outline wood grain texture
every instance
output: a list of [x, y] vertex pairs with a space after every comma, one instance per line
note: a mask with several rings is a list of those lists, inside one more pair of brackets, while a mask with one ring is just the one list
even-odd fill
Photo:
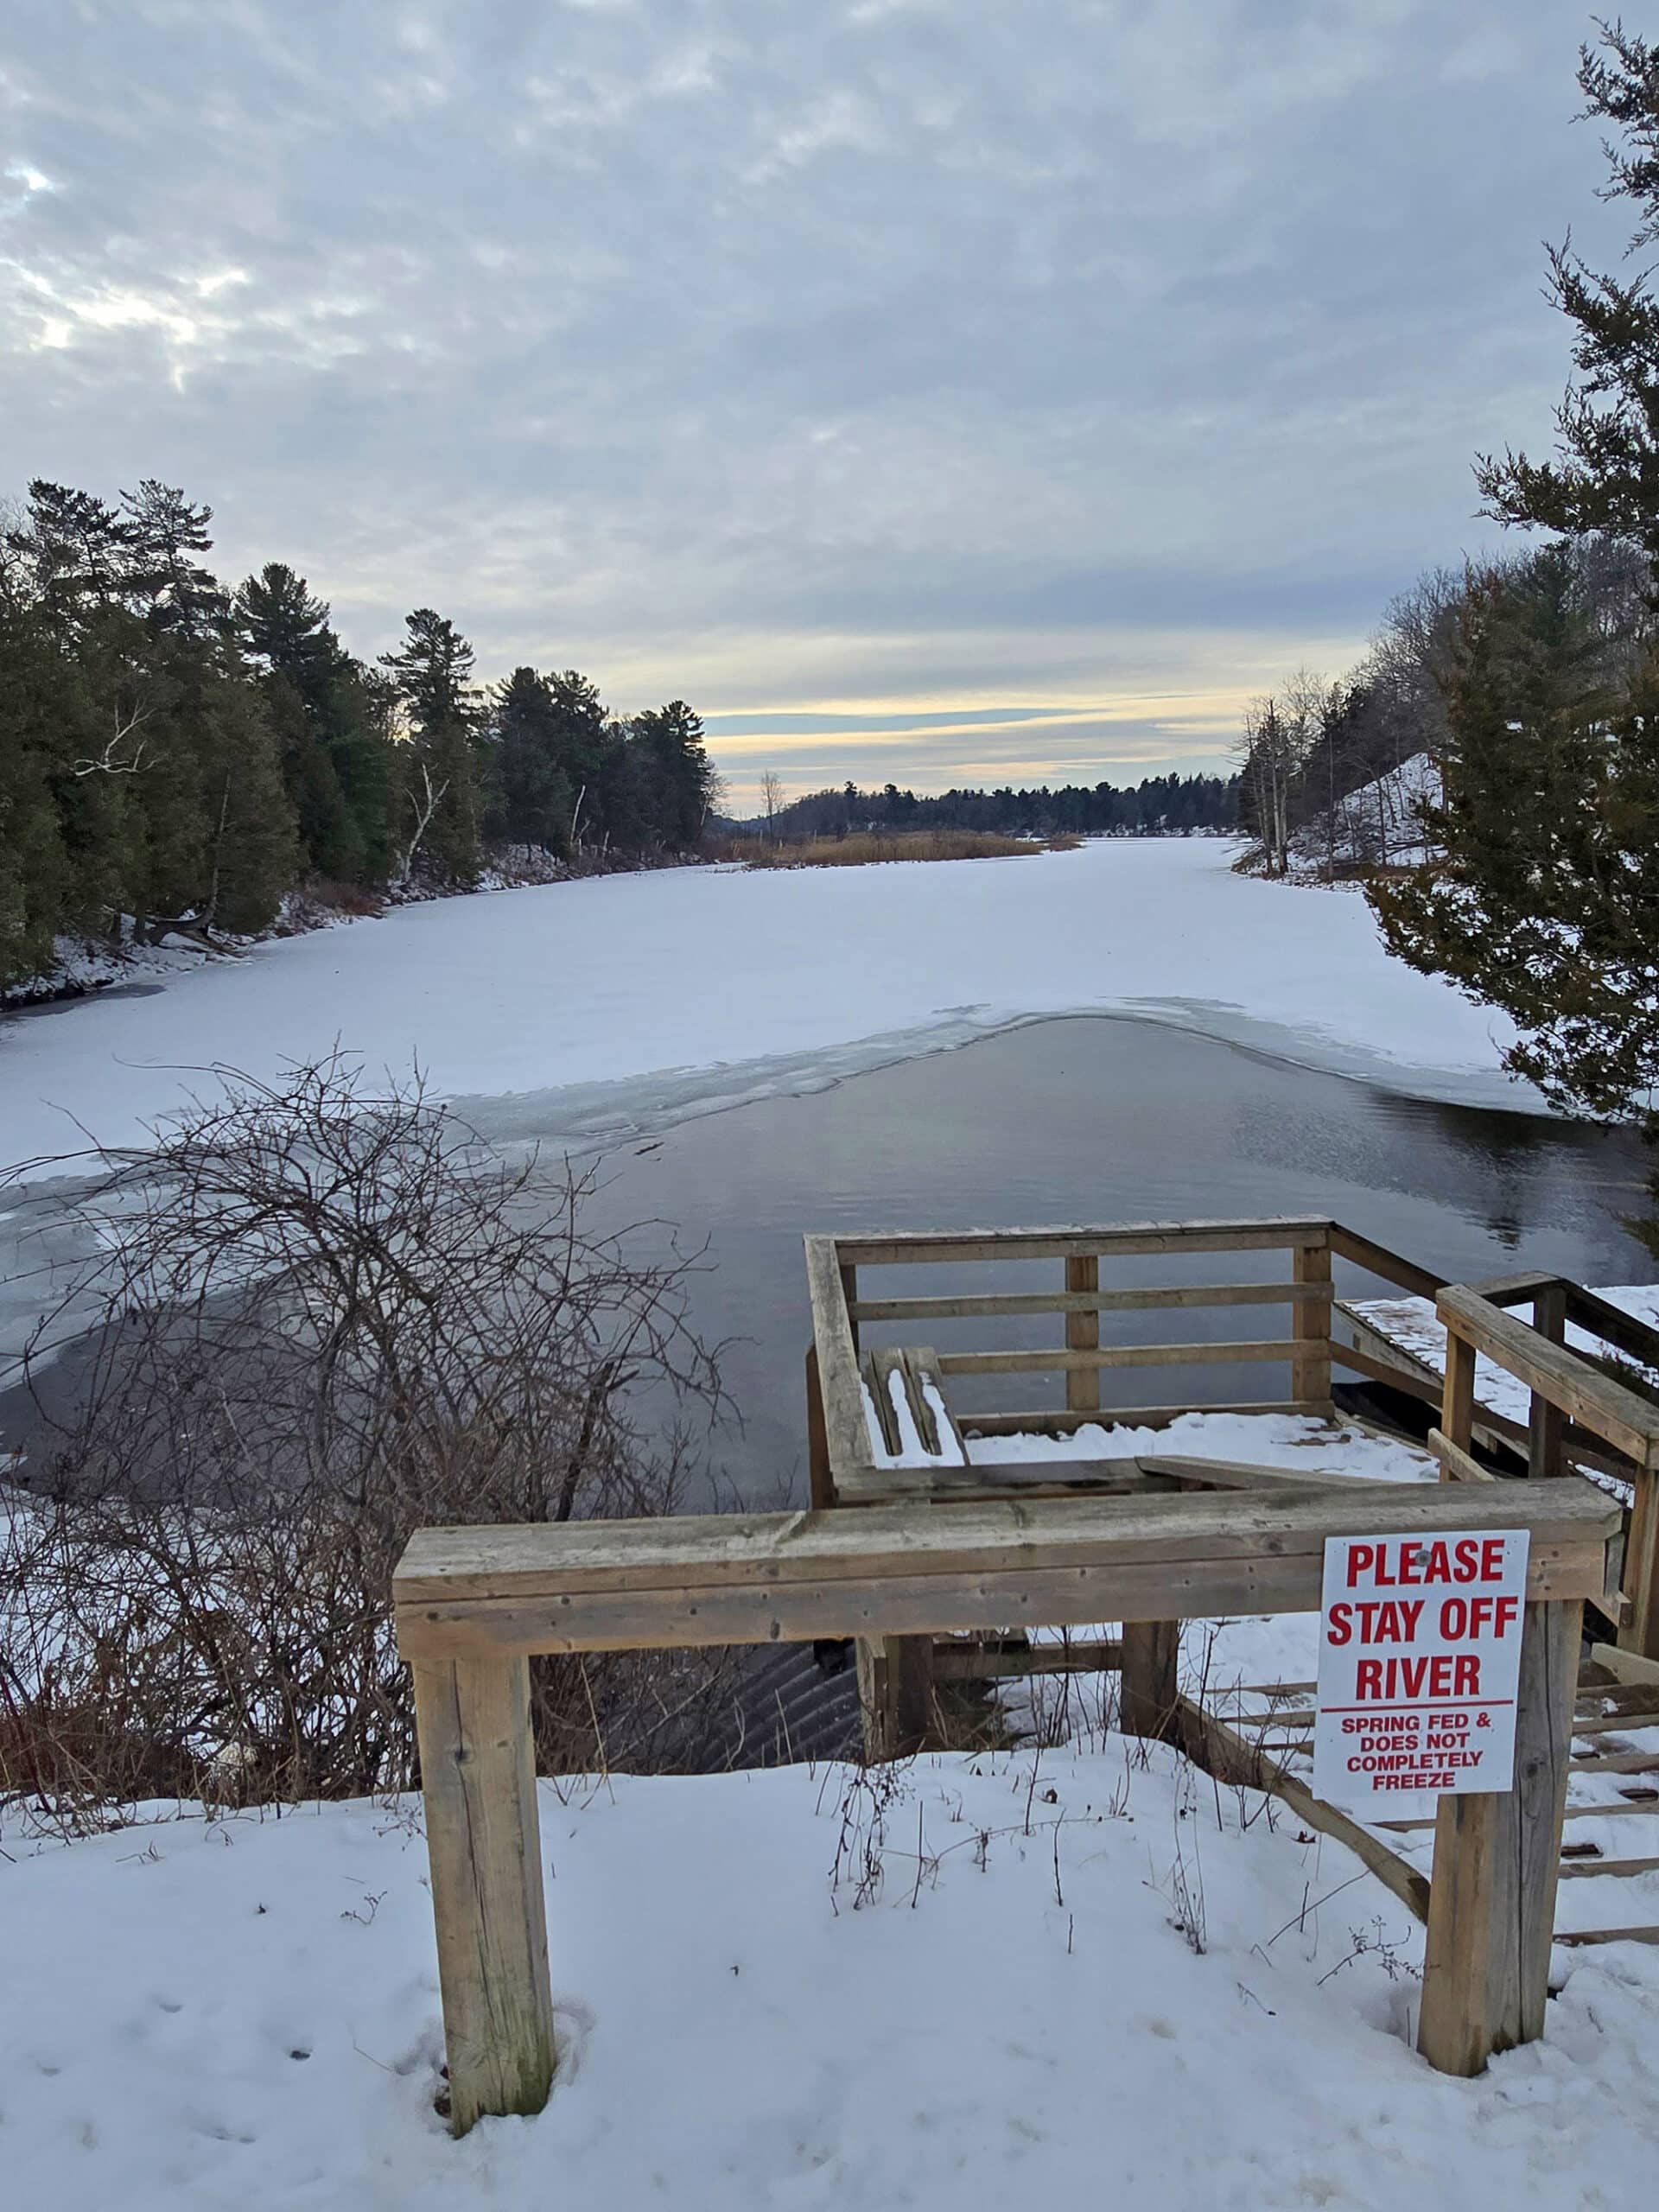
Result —
[[[1296, 1339], [1267, 1341], [1198, 1342], [1163, 1344], [1136, 1344], [1085, 1349], [1000, 1350], [992, 1351], [940, 1354], [939, 1367], [944, 1375], [1069, 1371], [1262, 1363], [1289, 1363], [1300, 1356], [1303, 1348]], [[1308, 1409], [1301, 1399], [1293, 1401], [1300, 1411]]]
[[1542, 2035], [1569, 1764], [1582, 1607], [1580, 1604], [1528, 1605], [1522, 1618], [1514, 1786], [1509, 1793], [1442, 1797], [1437, 1822], [1417, 2049], [1440, 2071], [1465, 2076], [1480, 2073], [1492, 2055]]
[[[1065, 1325], [1065, 1349], [1071, 1351], [1090, 1351], [1100, 1350], [1099, 1309], [1081, 1306], [1066, 1310]], [[1078, 1367], [1066, 1370], [1066, 1404], [1069, 1410], [1087, 1412], [1099, 1408], [1101, 1395], [1099, 1370]], [[1096, 1256], [1068, 1257], [1064, 1263], [1065, 1293], [1081, 1295], [1096, 1294], [1099, 1288], [1099, 1263]]]
[[1254, 1219], [1151, 1223], [888, 1235], [838, 1236], [831, 1241], [843, 1264], [883, 1266], [1171, 1252], [1275, 1249], [1324, 1242], [1333, 1225], [1324, 1217], [1289, 1217]]
[[1427, 1878], [1347, 1815], [1314, 1797], [1306, 1785], [1201, 1705], [1182, 1696], [1178, 1707], [1183, 1741], [1191, 1758], [1222, 1783], [1261, 1789], [1280, 1797], [1304, 1823], [1333, 1837], [1355, 1853], [1421, 1921], [1427, 1917], [1430, 1885]]
[[[1138, 1287], [1052, 1293], [995, 1293], [860, 1299], [854, 1310], [854, 1319], [906, 1322], [944, 1319], [972, 1319], [1062, 1313], [1197, 1309], [1249, 1305], [1283, 1306], [1319, 1294], [1316, 1287], [1285, 1282]], [[1097, 1267], [1097, 1261], [1087, 1260], [1065, 1264]]]
[[1554, 1344], [1471, 1291], [1448, 1286], [1437, 1295], [1437, 1310], [1442, 1321], [1602, 1440], [1645, 1468], [1659, 1467], [1659, 1408], [1609, 1377], [1569, 1349]]
[[849, 1313], [842, 1270], [833, 1238], [810, 1236], [804, 1241], [828, 1448], [832, 1478], [874, 1464], [859, 1377], [858, 1349], [855, 1328]]
[[544, 2107], [554, 2074], [555, 2053], [526, 1660], [512, 1657], [415, 1665], [414, 1686], [454, 2133], [462, 2135], [484, 2114], [534, 2114]]
[[1618, 1505], [1576, 1478], [1543, 1485], [1332, 1487], [1126, 1497], [880, 1505], [845, 1511], [419, 1531], [393, 1579], [399, 1643], [407, 1656], [640, 1648], [871, 1636], [1317, 1609], [1327, 1536], [1527, 1527], [1531, 1532], [1529, 1593], [1535, 1599], [1592, 1597], [1605, 1580], [1606, 1542], [1618, 1523]]
[[1332, 1376], [1331, 1330], [1332, 1252], [1329, 1244], [1300, 1247], [1293, 1255], [1293, 1271], [1297, 1282], [1307, 1294], [1299, 1294], [1294, 1308], [1294, 1331], [1300, 1347], [1291, 1368], [1291, 1395], [1317, 1414], [1330, 1412]]

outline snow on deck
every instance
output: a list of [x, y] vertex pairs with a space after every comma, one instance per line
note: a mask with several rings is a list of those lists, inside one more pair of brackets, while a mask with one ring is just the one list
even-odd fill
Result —
[[[1348, 1301], [1350, 1309], [1401, 1351], [1416, 1358], [1436, 1374], [1445, 1374], [1446, 1332], [1429, 1300], [1411, 1296], [1388, 1299]], [[1529, 1417], [1530, 1394], [1524, 1382], [1482, 1354], [1477, 1357], [1475, 1394], [1478, 1402], [1494, 1414], [1525, 1423]], [[1659, 1284], [1601, 1287], [1593, 1294], [1641, 1321], [1659, 1326]], [[1623, 1358], [1626, 1357], [1575, 1324], [1569, 1324], [1566, 1335], [1569, 1348]], [[1650, 1381], [1659, 1383], [1659, 1371], [1642, 1370]]]
[[60, 1152], [84, 1143], [71, 1115], [105, 1143], [130, 1143], [221, 1062], [261, 1077], [340, 1045], [378, 1069], [406, 1071], [416, 1057], [440, 1095], [496, 1097], [558, 1089], [594, 1112], [609, 1111], [594, 1089], [638, 1082], [678, 1104], [753, 1096], [1040, 1014], [1104, 1011], [1144, 1014], [1408, 1089], [1487, 1103], [1524, 1099], [1497, 1072], [1510, 1033], [1500, 1017], [1385, 956], [1363, 900], [1235, 876], [1227, 840], [1101, 841], [1074, 852], [969, 862], [791, 871], [670, 870], [439, 900], [254, 949], [170, 981], [161, 992], [0, 1020], [0, 1161]]
[[[7, 2201], [58, 2212], [506, 2212], [543, 2204], [704, 2212], [840, 2212], [848, 2206], [953, 2212], [1127, 2200], [1192, 2212], [1319, 2206], [1408, 2212], [1448, 2204], [1545, 2212], [1647, 2202], [1659, 2143], [1659, 1952], [1564, 1953], [1546, 2037], [1466, 2082], [1433, 2074], [1410, 2050], [1421, 1930], [1341, 1847], [1182, 1770], [1168, 1750], [1099, 1737], [1088, 1750], [924, 1758], [899, 1772], [882, 1828], [872, 1833], [872, 1796], [840, 1768], [613, 1783], [590, 1792], [542, 1784], [543, 1857], [562, 2070], [540, 2118], [486, 2121], [457, 2145], [433, 2112], [442, 2045], [426, 1855], [409, 1808], [340, 1806], [130, 1829], [0, 1863], [8, 2001], [0, 2024]], [[856, 1910], [855, 1878], [830, 1885], [842, 1833], [883, 1865], [881, 1895]]]
[[1070, 1435], [975, 1436], [970, 1415], [964, 1421], [969, 1462], [1063, 1460], [1162, 1454], [1232, 1460], [1243, 1464], [1400, 1482], [1438, 1481], [1438, 1461], [1412, 1443], [1339, 1421], [1334, 1423], [1310, 1416], [1191, 1412], [1159, 1428], [1085, 1424]]

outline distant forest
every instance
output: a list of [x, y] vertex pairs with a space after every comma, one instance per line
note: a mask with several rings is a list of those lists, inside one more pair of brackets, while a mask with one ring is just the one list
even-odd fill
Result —
[[476, 881], [488, 850], [511, 848], [594, 867], [690, 854], [698, 848], [717, 783], [697, 716], [682, 700], [625, 719], [611, 713], [583, 676], [520, 668], [493, 686], [474, 687], [469, 641], [433, 608], [411, 612], [400, 645], [371, 665], [348, 653], [303, 577], [274, 562], [231, 589], [206, 567], [212, 511], [149, 479], [115, 503], [40, 480], [0, 537], [0, 989], [50, 971], [62, 936], [115, 944], [180, 930], [245, 935], [269, 928], [304, 885], [331, 904], [391, 888], [465, 889]]
[[887, 831], [957, 830], [1012, 835], [1107, 834], [1122, 836], [1166, 836], [1234, 830], [1238, 823], [1238, 778], [1197, 775], [1151, 778], [1131, 788], [1103, 781], [1091, 786], [950, 790], [938, 796], [922, 797], [890, 783], [880, 789], [862, 790], [853, 783], [798, 798], [741, 826], [787, 840], [842, 836], [874, 829]]
[[[410, 613], [400, 645], [371, 664], [350, 653], [304, 577], [276, 562], [230, 587], [210, 567], [212, 510], [152, 478], [115, 500], [39, 479], [0, 533], [0, 990], [51, 976], [65, 939], [111, 948], [183, 932], [204, 940], [302, 925], [306, 906], [341, 906], [392, 893], [467, 889], [492, 863], [545, 872], [652, 864], [705, 851], [719, 787], [698, 715], [682, 700], [624, 718], [608, 710], [594, 683], [575, 671], [515, 670], [499, 683], [475, 685], [472, 645], [448, 617], [428, 607]], [[1236, 819], [1236, 779], [1153, 778], [1138, 786], [950, 791], [936, 798], [848, 786], [774, 808], [772, 832], [791, 837], [874, 828], [1151, 835], [1230, 828]]]

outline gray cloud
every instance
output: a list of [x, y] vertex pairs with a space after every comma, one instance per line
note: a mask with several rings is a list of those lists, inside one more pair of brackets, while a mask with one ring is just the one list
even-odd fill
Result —
[[[307, 571], [359, 651], [379, 650], [410, 604], [431, 600], [467, 627], [491, 672], [519, 658], [588, 668], [623, 708], [682, 690], [710, 714], [738, 785], [775, 764], [792, 780], [1046, 772], [1088, 776], [1213, 757], [1241, 699], [1300, 659], [1340, 662], [1417, 568], [1481, 543], [1467, 465], [1482, 445], [1546, 438], [1566, 340], [1538, 299], [1541, 239], [1567, 227], [1610, 252], [1594, 134], [1569, 125], [1581, 11], [1546, 0], [1289, 0], [1270, 10], [1237, 0], [875, 0], [782, 10], [762, 0], [475, 0], [397, 8], [321, 0], [35, 0], [0, 35], [0, 488], [39, 473], [105, 489], [156, 473], [214, 501], [225, 568], [283, 556]], [[1046, 713], [1046, 723], [981, 743], [956, 729], [967, 709]], [[826, 706], [862, 710], [845, 745], [779, 719]]]

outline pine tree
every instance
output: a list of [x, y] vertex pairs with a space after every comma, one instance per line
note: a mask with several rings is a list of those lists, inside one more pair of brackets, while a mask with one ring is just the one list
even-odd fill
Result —
[[1648, 654], [1628, 684], [1608, 684], [1604, 639], [1577, 596], [1571, 556], [1564, 548], [1538, 556], [1524, 574], [1475, 578], [1463, 604], [1448, 690], [1444, 804], [1425, 810], [1427, 835], [1444, 855], [1400, 880], [1375, 882], [1368, 892], [1389, 948], [1416, 969], [1448, 976], [1470, 996], [1505, 1008], [1523, 1034], [1508, 1063], [1569, 1109], [1611, 1116], [1648, 1103], [1659, 1081], [1659, 659]]
[[467, 884], [474, 880], [480, 865], [477, 774], [471, 735], [475, 715], [469, 683], [474, 662], [471, 647], [448, 619], [423, 607], [407, 616], [405, 642], [398, 651], [380, 657], [408, 716], [410, 730], [406, 755], [398, 761], [397, 779], [401, 819], [394, 841], [400, 854], [399, 874], [407, 879], [419, 866], [447, 883]]
[[[1577, 374], [1557, 411], [1558, 448], [1554, 460], [1537, 464], [1514, 452], [1483, 456], [1477, 467], [1477, 482], [1495, 518], [1573, 536], [1602, 531], [1639, 547], [1659, 574], [1659, 307], [1643, 272], [1624, 280], [1591, 270], [1568, 244], [1549, 251], [1550, 298], [1576, 327], [1573, 356]], [[1631, 252], [1659, 240], [1659, 48], [1614, 25], [1601, 25], [1601, 48], [1581, 47], [1578, 80], [1586, 101], [1585, 113], [1611, 124], [1625, 143], [1605, 145], [1611, 176], [1600, 196], [1632, 200], [1638, 212]]]
[[[1564, 533], [1572, 543], [1535, 559], [1521, 575], [1475, 582], [1465, 596], [1448, 692], [1444, 806], [1427, 817], [1445, 858], [1370, 894], [1390, 946], [1416, 967], [1448, 975], [1472, 995], [1504, 1006], [1523, 1033], [1509, 1062], [1567, 1105], [1601, 1114], [1642, 1110], [1659, 1136], [1654, 1099], [1659, 1066], [1659, 778], [1656, 772], [1659, 639], [1607, 639], [1584, 604], [1598, 587], [1593, 533], [1605, 532], [1645, 556], [1650, 606], [1659, 561], [1659, 306], [1643, 274], [1623, 281], [1594, 274], [1566, 246], [1549, 255], [1554, 300], [1575, 324], [1575, 381], [1559, 410], [1556, 458], [1538, 465], [1515, 453], [1479, 461], [1476, 477], [1491, 512], [1504, 521]], [[1634, 200], [1639, 213], [1633, 248], [1659, 240], [1659, 51], [1614, 25], [1602, 27], [1601, 48], [1582, 48], [1579, 79], [1590, 113], [1614, 124], [1624, 144], [1607, 146], [1611, 175], [1603, 197]]]
[[289, 566], [273, 563], [245, 581], [236, 595], [233, 610], [245, 649], [258, 667], [280, 752], [284, 786], [297, 820], [304, 864], [312, 874], [361, 881], [384, 872], [386, 844], [385, 765], [375, 777], [365, 772], [378, 741], [371, 733], [360, 671], [344, 651], [329, 624], [329, 609]]
[[568, 851], [574, 794], [561, 760], [561, 714], [548, 680], [529, 667], [519, 667], [499, 685], [495, 696], [493, 722], [496, 751], [496, 782], [499, 795], [499, 833], [505, 838], [551, 854]]
[[135, 492], [122, 492], [121, 502], [126, 561], [123, 582], [124, 594], [153, 627], [200, 640], [217, 632], [229, 618], [230, 602], [221, 585], [194, 556], [211, 550], [211, 507], [193, 505], [180, 489], [145, 478]]

